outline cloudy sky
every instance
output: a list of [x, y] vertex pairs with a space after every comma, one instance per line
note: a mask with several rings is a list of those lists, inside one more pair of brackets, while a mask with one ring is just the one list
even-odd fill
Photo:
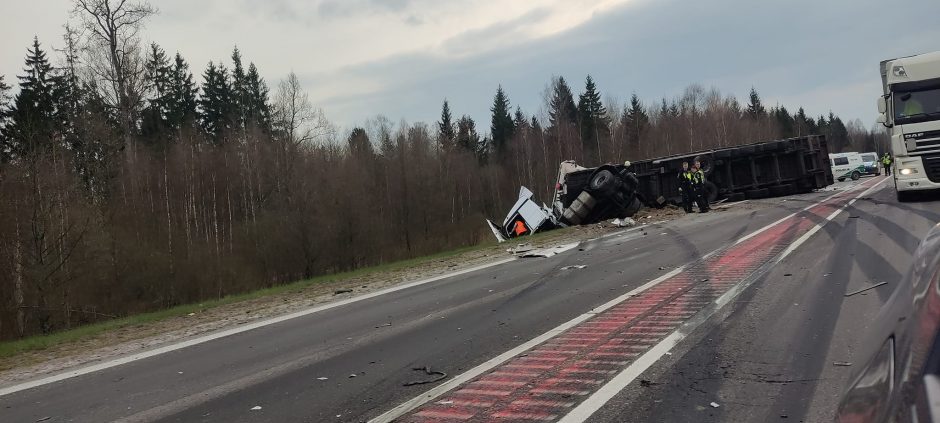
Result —
[[[934, 0], [798, 0], [776, 1], [732, 0], [516, 0], [151, 0], [161, 13], [148, 22], [142, 38], [183, 54], [198, 76], [210, 60], [226, 60], [236, 44], [247, 61], [255, 62], [271, 87], [292, 70], [298, 74], [314, 101], [330, 119], [346, 129], [380, 113], [395, 120], [432, 122], [438, 118], [442, 99], [449, 99], [455, 114], [469, 114], [487, 127], [493, 94], [501, 83], [513, 103], [532, 115], [543, 109], [542, 93], [552, 75], [562, 75], [580, 92], [585, 75], [592, 74], [606, 97], [624, 99], [634, 92], [647, 102], [680, 94], [685, 86], [696, 82], [743, 98], [754, 85], [769, 105], [803, 106], [815, 116], [832, 110], [847, 120], [859, 118], [868, 126], [874, 122], [874, 100], [880, 93], [878, 60], [940, 49], [940, 1]], [[0, 22], [0, 72], [10, 81], [20, 70], [26, 50], [35, 34], [45, 46], [61, 47], [62, 26], [69, 18], [72, 0], [4, 1]]]

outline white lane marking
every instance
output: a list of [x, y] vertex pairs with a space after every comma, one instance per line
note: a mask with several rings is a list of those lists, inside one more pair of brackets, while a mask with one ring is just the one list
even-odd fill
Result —
[[[653, 280], [592, 310], [558, 326], [536, 337], [453, 378], [448, 381], [429, 390], [424, 393], [401, 404], [381, 415], [371, 419], [368, 423], [388, 423], [417, 408], [453, 389], [485, 373], [506, 362], [512, 358], [565, 332], [578, 324], [623, 302], [630, 298], [639, 294], [680, 273], [692, 264], [705, 259], [723, 250], [726, 247], [721, 247], [694, 261], [688, 263]], [[800, 213], [828, 201], [836, 196], [845, 193], [841, 191], [797, 212], [793, 213], [742, 238], [731, 245], [736, 245], [769, 229], [775, 225], [795, 216]]]
[[14, 385], [0, 389], [0, 397], [21, 391], [99, 371], [148, 358], [252, 330], [354, 303], [391, 293], [489, 268], [516, 261], [515, 257], [493, 262], [426, 279], [395, 286], [374, 292], [326, 304], [312, 308], [260, 321], [202, 336], [181, 342], [107, 361], [97, 364], [68, 371], [43, 378]]
[[759, 270], [737, 284], [716, 300], [713, 307], [706, 308], [706, 312], [695, 317], [645, 353], [596, 392], [561, 419], [558, 423], [580, 423], [585, 421], [611, 399], [625, 388], [699, 326], [704, 323], [756, 281], [768, 270], [777, 264], [807, 241], [827, 224], [833, 220], [859, 199], [869, 194], [886, 181], [881, 181], [866, 190], [844, 205], [840, 207], [794, 242], [778, 256], [761, 266], [764, 271]]

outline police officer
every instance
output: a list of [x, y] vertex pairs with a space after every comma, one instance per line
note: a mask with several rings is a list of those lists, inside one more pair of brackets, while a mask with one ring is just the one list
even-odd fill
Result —
[[691, 171], [692, 175], [692, 189], [694, 198], [700, 213], [705, 213], [710, 210], [707, 199], [706, 186], [706, 180], [704, 171], [702, 170], [700, 161], [696, 160]]
[[882, 163], [884, 168], [885, 174], [886, 177], [890, 175], [891, 175], [891, 168], [893, 161], [889, 153], [886, 152], [883, 157], [882, 159]]
[[692, 213], [693, 191], [693, 183], [692, 185], [693, 175], [691, 170], [690, 170], [688, 162], [682, 162], [682, 171], [679, 172], [678, 177], [679, 188], [682, 200], [683, 209], [684, 209], [686, 213]]

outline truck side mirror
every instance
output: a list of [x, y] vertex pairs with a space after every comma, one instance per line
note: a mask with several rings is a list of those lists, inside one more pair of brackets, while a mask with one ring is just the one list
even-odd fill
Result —
[[886, 115], [882, 113], [878, 115], [878, 116], [876, 119], [876, 123], [879, 123], [883, 125], [886, 125], [887, 123]]
[[886, 114], [887, 110], [887, 103], [885, 98], [883, 97], [879, 97], [877, 101], [878, 112], [883, 115]]

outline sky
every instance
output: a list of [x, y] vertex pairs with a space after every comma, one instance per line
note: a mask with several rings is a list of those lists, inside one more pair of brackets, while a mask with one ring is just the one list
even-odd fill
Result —
[[[161, 13], [150, 19], [141, 34], [144, 43], [156, 42], [169, 52], [181, 52], [198, 78], [209, 61], [226, 61], [237, 44], [246, 62], [254, 62], [272, 90], [291, 70], [297, 74], [315, 105], [340, 128], [349, 129], [381, 114], [394, 121], [433, 122], [439, 118], [442, 101], [447, 98], [455, 115], [471, 115], [482, 129], [488, 127], [493, 96], [501, 84], [514, 107], [520, 106], [526, 114], [544, 114], [544, 90], [553, 76], [564, 76], [577, 94], [583, 89], [585, 76], [591, 74], [605, 98], [624, 102], [635, 92], [646, 104], [677, 96], [692, 82], [744, 99], [754, 86], [769, 106], [781, 104], [793, 111], [802, 105], [811, 116], [834, 112], [846, 121], [857, 119], [871, 127], [876, 114], [875, 100], [881, 93], [878, 61], [940, 49], [940, 0], [826, 0], [755, 1], [751, 0], [514, 0], [151, 0]], [[0, 72], [10, 84], [20, 72], [28, 46], [36, 35], [46, 48], [61, 48], [62, 25], [69, 21], [72, 0], [42, 0], [22, 3], [5, 0], [0, 18]]]

